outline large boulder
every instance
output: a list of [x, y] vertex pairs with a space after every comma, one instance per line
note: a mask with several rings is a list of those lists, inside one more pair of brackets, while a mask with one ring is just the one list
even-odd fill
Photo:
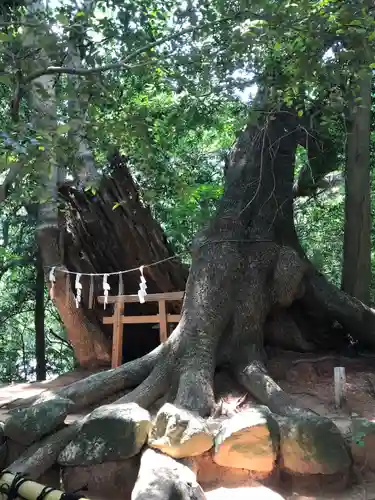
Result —
[[185, 458], [199, 455], [210, 449], [213, 445], [213, 436], [208, 427], [204, 419], [186, 410], [177, 407], [167, 402], [158, 412], [150, 430], [148, 444], [152, 448], [157, 449], [174, 458]]
[[260, 472], [272, 472], [276, 459], [278, 448], [278, 427], [276, 422], [267, 408], [263, 407], [256, 407], [239, 413], [231, 418], [223, 422], [219, 431], [215, 439], [215, 447], [214, 460], [218, 465], [228, 467], [245, 469]]
[[278, 417], [280, 433], [280, 465], [282, 469], [292, 474], [297, 474], [312, 475], [316, 474], [331, 475], [347, 471], [350, 467], [352, 462], [349, 449], [341, 433], [331, 420], [323, 417], [303, 414], [299, 415], [298, 413], [292, 417]]
[[139, 453], [146, 441], [151, 423], [150, 413], [133, 402], [129, 404], [112, 404], [99, 407], [86, 417], [77, 436], [61, 453], [58, 460], [59, 464], [65, 466], [80, 466], [110, 462], [127, 459]]
[[17, 442], [27, 446], [39, 440], [44, 436], [49, 434], [64, 423], [66, 417], [74, 404], [71, 400], [56, 396], [56, 397], [47, 400], [39, 401], [27, 408], [16, 408], [10, 411], [9, 418], [5, 421], [4, 433], [7, 437]]

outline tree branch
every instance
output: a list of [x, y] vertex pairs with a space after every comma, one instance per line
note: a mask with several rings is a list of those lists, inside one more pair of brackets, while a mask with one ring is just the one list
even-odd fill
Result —
[[7, 198], [10, 185], [14, 182], [16, 178], [22, 169], [22, 164], [20, 163], [15, 163], [10, 169], [4, 180], [3, 184], [1, 185], [0, 186], [0, 203], [2, 203]]
[[84, 76], [97, 73], [124, 68], [127, 69], [131, 69], [136, 66], [127, 64], [137, 56], [151, 49], [168, 42], [179, 38], [187, 34], [193, 33], [214, 25], [233, 20], [243, 15], [252, 15], [258, 19], [263, 19], [263, 17], [245, 9], [237, 12], [229, 16], [226, 16], [211, 22], [203, 23], [194, 27], [190, 27], [175, 33], [162, 37], [139, 48], [134, 51], [117, 63], [91, 68], [82, 68], [60, 67], [51, 66], [34, 72], [24, 79], [23, 83], [26, 84], [44, 75], [53, 74], [67, 74]]
[[67, 340], [62, 337], [56, 333], [50, 328], [49, 331], [50, 334], [57, 339], [62, 343], [68, 347], [69, 348], [73, 350], [74, 350], [72, 344]]

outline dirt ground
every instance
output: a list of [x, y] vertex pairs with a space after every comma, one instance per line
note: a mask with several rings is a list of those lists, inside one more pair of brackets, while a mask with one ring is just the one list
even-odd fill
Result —
[[[333, 419], [345, 435], [349, 431], [351, 418], [357, 416], [366, 418], [375, 422], [375, 358], [342, 358], [328, 354], [316, 356], [309, 355], [299, 356], [283, 352], [274, 354], [269, 362], [268, 367], [270, 373], [288, 393], [294, 396], [298, 405], [309, 408], [318, 413]], [[297, 495], [291, 491], [287, 494], [281, 494], [254, 481], [252, 485], [247, 484], [243, 487], [229, 488], [219, 487], [207, 492], [207, 500], [223, 500], [229, 497], [233, 500], [244, 500], [248, 498], [255, 500], [316, 500], [320, 499], [351, 500], [375, 500], [375, 473], [369, 470], [356, 468], [356, 483], [352, 489], [342, 494], [310, 496]], [[0, 387], [0, 421], [5, 419], [12, 401], [29, 397], [47, 390], [53, 390], [81, 379], [92, 373], [86, 371], [78, 370], [44, 383], [17, 384]], [[254, 404], [250, 397], [244, 398], [243, 390], [238, 387], [228, 391], [228, 379], [219, 375], [216, 382], [222, 395], [224, 412], [226, 406], [231, 412], [234, 408], [238, 411]], [[342, 408], [336, 408], [334, 402], [333, 370], [335, 366], [344, 366], [346, 371], [346, 401]], [[67, 420], [72, 421], [84, 415], [69, 415]]]

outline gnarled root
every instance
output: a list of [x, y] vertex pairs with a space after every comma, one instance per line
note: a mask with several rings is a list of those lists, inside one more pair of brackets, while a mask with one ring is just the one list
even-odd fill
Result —
[[303, 409], [298, 407], [294, 399], [284, 392], [282, 388], [269, 376], [265, 367], [260, 361], [255, 360], [248, 363], [238, 365], [233, 368], [233, 372], [237, 379], [248, 391], [252, 395], [261, 403], [267, 406], [274, 413], [284, 416], [292, 416], [304, 414], [312, 416], [317, 414], [308, 409]]
[[80, 410], [90, 405], [103, 400], [107, 397], [126, 389], [138, 386], [143, 380], [147, 378], [163, 355], [165, 349], [165, 345], [161, 345], [141, 358], [126, 363], [117, 368], [93, 374], [85, 378], [53, 392], [45, 391], [40, 395], [18, 401], [13, 402], [8, 406], [20, 408], [26, 408], [38, 402], [53, 396], [57, 396], [71, 400], [74, 404], [74, 411]]
[[182, 461], [178, 461], [168, 456], [149, 448], [144, 451], [142, 456], [139, 474], [131, 498], [133, 500], [205, 500], [205, 495], [202, 489], [196, 481], [196, 476], [192, 469], [185, 465]]
[[80, 426], [78, 422], [76, 422], [47, 437], [41, 441], [33, 444], [11, 464], [7, 468], [8, 471], [14, 474], [19, 473], [23, 475], [26, 475], [32, 479], [36, 480], [50, 468], [54, 465], [60, 452], [65, 448], [67, 444], [75, 438]]
[[362, 345], [374, 350], [375, 346], [375, 310], [367, 306], [357, 299], [348, 295], [327, 281], [325, 277], [312, 268], [309, 273], [306, 279], [306, 291], [303, 299], [303, 303], [307, 310], [314, 309], [327, 318], [331, 322], [338, 321], [351, 335], [354, 339], [359, 341]]

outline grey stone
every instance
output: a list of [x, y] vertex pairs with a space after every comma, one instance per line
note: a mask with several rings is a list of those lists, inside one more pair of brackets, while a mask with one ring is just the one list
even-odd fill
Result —
[[47, 400], [39, 401], [27, 408], [18, 408], [11, 410], [10, 415], [5, 423], [4, 432], [7, 437], [17, 442], [25, 445], [29, 445], [43, 437], [49, 434], [64, 423], [65, 419], [73, 405], [71, 400], [59, 397]]
[[95, 410], [86, 417], [77, 436], [61, 453], [58, 460], [59, 464], [65, 466], [81, 466], [127, 459], [139, 453], [146, 441], [151, 423], [150, 413], [136, 404], [112, 404], [103, 406]]

